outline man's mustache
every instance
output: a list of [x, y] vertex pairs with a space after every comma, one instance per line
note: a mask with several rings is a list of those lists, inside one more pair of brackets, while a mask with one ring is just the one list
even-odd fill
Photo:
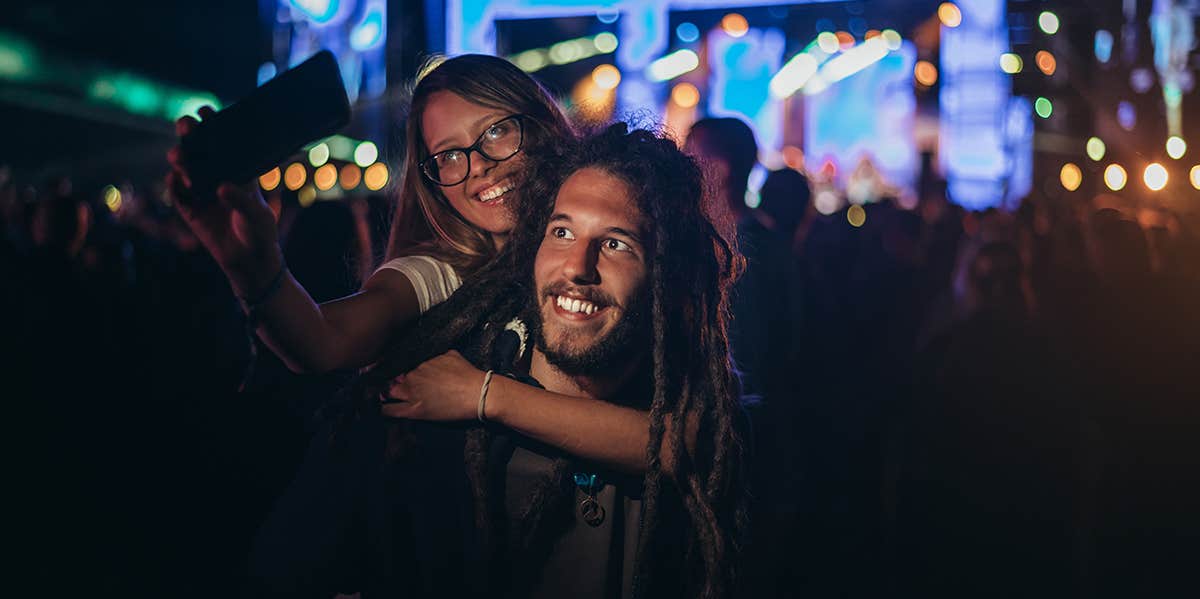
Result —
[[563, 281], [559, 281], [544, 286], [541, 291], [542, 297], [559, 296], [568, 296], [585, 300], [594, 304], [598, 307], [619, 306], [615, 298], [597, 288], [589, 286], [575, 286]]

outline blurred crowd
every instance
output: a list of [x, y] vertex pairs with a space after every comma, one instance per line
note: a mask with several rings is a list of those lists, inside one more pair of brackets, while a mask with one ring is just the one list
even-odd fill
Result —
[[[750, 263], [735, 297], [734, 351], [753, 396], [756, 524], [748, 569], [753, 596], [869, 597], [892, 596], [1177, 596], [1190, 588], [1200, 526], [1200, 414], [1194, 369], [1200, 335], [1200, 238], [1187, 219], [1160, 208], [1031, 196], [1015, 211], [966, 212], [946, 199], [944, 184], [923, 176], [915, 209], [888, 196], [823, 215], [814, 208], [805, 175], [784, 169], [767, 177], [758, 207], [741, 214], [740, 244]], [[244, 318], [224, 276], [173, 212], [160, 188], [73, 189], [69, 177], [28, 182], [0, 169], [0, 314], [5, 315], [0, 341], [18, 474], [16, 530], [29, 564], [17, 576], [43, 591], [82, 584], [94, 592], [208, 597], [237, 587], [253, 531], [294, 471], [323, 403], [348, 375], [294, 376], [244, 331]], [[291, 271], [318, 302], [354, 292], [381, 256], [389, 205], [384, 195], [300, 205], [291, 191], [270, 193]]]

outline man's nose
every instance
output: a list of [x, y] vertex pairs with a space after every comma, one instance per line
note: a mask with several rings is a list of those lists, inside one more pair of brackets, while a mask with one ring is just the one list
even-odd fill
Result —
[[584, 243], [578, 243], [569, 249], [563, 265], [563, 273], [564, 277], [574, 283], [585, 284], [594, 284], [599, 282], [599, 274], [597, 269], [598, 251], [592, 244]]

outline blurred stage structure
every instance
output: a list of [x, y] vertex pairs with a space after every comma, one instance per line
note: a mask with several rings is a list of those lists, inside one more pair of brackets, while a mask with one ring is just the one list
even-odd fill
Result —
[[[595, 120], [631, 116], [663, 122], [679, 135], [704, 116], [738, 116], [755, 126], [762, 167], [752, 175], [750, 205], [767, 170], [788, 166], [809, 172], [823, 212], [894, 196], [906, 207], [945, 187], [951, 200], [970, 208], [1014, 208], [1031, 193], [1069, 201], [1160, 202], [1187, 213], [1200, 183], [1197, 143], [1196, 29], [1200, 0], [1103, 0], [1085, 5], [1065, 0], [844, 0], [831, 2], [744, 0], [259, 0], [254, 7], [231, 3], [154, 5], [165, 34], [140, 46], [137, 39], [103, 58], [93, 57], [79, 36], [81, 30], [107, 31], [130, 22], [117, 11], [94, 8], [81, 15], [66, 1], [29, 2], [23, 14], [44, 15], [0, 27], [0, 102], [10, 111], [0, 121], [15, 139], [0, 160], [41, 177], [65, 170], [84, 178], [146, 178], [161, 169], [161, 152], [173, 142], [170, 121], [204, 103], [226, 104], [324, 47], [337, 54], [356, 116], [345, 134], [305, 148], [305, 155], [264, 177], [264, 187], [290, 188], [307, 200], [378, 191], [373, 185], [397, 179], [387, 166], [400, 164], [405, 88], [420, 63], [431, 54], [479, 52], [503, 55], [550, 87], [577, 116]], [[70, 156], [54, 155], [58, 133], [84, 129], [87, 140]], [[155, 44], [175, 39], [180, 45], [154, 58]], [[228, 19], [250, 20], [225, 39]], [[204, 54], [224, 47], [216, 64]], [[123, 66], [121, 56], [144, 67]]]

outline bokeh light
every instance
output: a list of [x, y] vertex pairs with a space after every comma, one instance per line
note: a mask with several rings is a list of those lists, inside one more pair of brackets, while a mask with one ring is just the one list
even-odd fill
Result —
[[1008, 74], [1016, 74], [1021, 72], [1023, 68], [1023, 61], [1019, 55], [1012, 53], [1005, 53], [1000, 56], [999, 62], [1001, 70]]
[[785, 163], [788, 167], [798, 171], [803, 171], [804, 167], [804, 153], [802, 149], [793, 145], [788, 145], [783, 147], [781, 152]]
[[355, 164], [347, 163], [340, 169], [339, 178], [339, 182], [342, 188], [349, 191], [357, 187], [362, 180], [362, 170]]
[[1055, 13], [1048, 11], [1043, 11], [1038, 18], [1038, 23], [1041, 30], [1048, 35], [1052, 35], [1058, 32], [1060, 25], [1060, 21], [1058, 17]]
[[307, 173], [305, 167], [301, 164], [297, 162], [288, 166], [284, 173], [284, 182], [287, 189], [294, 191], [298, 190], [305, 182], [307, 178]]
[[1094, 137], [1089, 138], [1086, 144], [1086, 152], [1090, 159], [1097, 162], [1104, 158], [1106, 151], [1106, 145], [1100, 138], [1092, 136]]
[[1127, 174], [1124, 168], [1119, 165], [1114, 163], [1107, 166], [1104, 172], [1104, 180], [1107, 187], [1114, 191], [1119, 191], [1124, 188], [1127, 183]]
[[839, 44], [836, 34], [826, 31], [821, 33], [817, 37], [817, 44], [820, 49], [827, 54], [832, 54], [837, 52], [839, 48]]
[[313, 181], [318, 190], [325, 191], [330, 189], [336, 184], [337, 178], [337, 169], [334, 164], [328, 163], [318, 168], [317, 168], [313, 175]]
[[1076, 191], [1080, 186], [1082, 182], [1082, 173], [1080, 168], [1073, 163], [1065, 163], [1060, 170], [1060, 181], [1064, 188], [1069, 191]]
[[835, 191], [828, 189], [823, 189], [814, 196], [813, 201], [815, 209], [822, 215], [831, 215], [837, 210], [841, 203], [840, 199]]
[[695, 106], [699, 103], [700, 97], [699, 91], [696, 86], [690, 83], [684, 82], [676, 85], [672, 88], [671, 95], [672, 101], [677, 105], [683, 108], [691, 108]]
[[685, 22], [676, 27], [676, 36], [682, 41], [686, 43], [696, 42], [699, 38], [699, 28], [693, 23], [689, 22]]
[[354, 149], [354, 157], [355, 163], [362, 167], [372, 164], [378, 159], [378, 148], [372, 141], [363, 141]]
[[1051, 101], [1044, 97], [1038, 97], [1035, 102], [1034, 106], [1036, 114], [1043, 119], [1049, 118], [1052, 114], [1053, 110], [1053, 105]]
[[385, 163], [375, 163], [366, 168], [363, 175], [363, 181], [367, 188], [372, 191], [377, 191], [383, 188], [387, 183], [389, 179], [389, 173]]
[[278, 187], [281, 181], [282, 177], [281, 169], [278, 166], [259, 176], [259, 183], [262, 189], [266, 191], [271, 191]]
[[309, 185], [300, 189], [297, 195], [297, 200], [299, 205], [304, 208], [310, 207], [316, 201], [316, 191], [313, 186]]
[[854, 204], [847, 211], [847, 221], [854, 227], [860, 227], [865, 224], [866, 216], [865, 210], [862, 205]]
[[834, 34], [838, 40], [839, 48], [843, 50], [847, 50], [855, 46], [856, 41], [853, 35], [845, 31], [839, 31]]
[[115, 213], [119, 211], [123, 203], [121, 193], [119, 189], [112, 185], [109, 185], [103, 188], [103, 199], [104, 203], [111, 213]]
[[619, 84], [621, 80], [621, 73], [614, 65], [608, 64], [603, 64], [596, 67], [592, 73], [592, 78], [596, 85], [602, 89], [608, 90], [615, 89]]
[[1148, 189], [1154, 191], [1158, 191], [1164, 188], [1167, 184], [1169, 178], [1168, 173], [1165, 167], [1158, 163], [1152, 163], [1145, 168], [1143, 175], [1143, 180]]
[[724, 16], [721, 21], [721, 28], [729, 35], [736, 38], [744, 36], [749, 30], [749, 24], [745, 17], [738, 13], [729, 13]]
[[1053, 54], [1045, 50], [1041, 50], [1036, 53], [1035, 60], [1038, 67], [1045, 75], [1049, 76], [1055, 73], [1057, 66], [1056, 60]]
[[951, 28], [958, 27], [962, 21], [962, 14], [958, 6], [951, 2], [943, 2], [939, 7], [937, 11], [939, 19], [944, 26]]
[[893, 29], [885, 29], [881, 34], [886, 43], [889, 50], [894, 51], [899, 50], [902, 44], [902, 37], [898, 32]]
[[1194, 188], [1200, 190], [1200, 165], [1196, 165], [1191, 168], [1189, 173], [1190, 181]]
[[1132, 131], [1136, 125], [1137, 117], [1136, 110], [1132, 103], [1126, 101], [1122, 101], [1118, 104], [1117, 115], [1117, 120], [1121, 127], [1127, 131]]
[[1183, 157], [1187, 150], [1187, 144], [1180, 136], [1171, 136], [1166, 143], [1166, 149], [1169, 156], [1173, 159], [1177, 160]]
[[330, 154], [330, 147], [325, 143], [319, 143], [308, 150], [308, 157], [310, 164], [314, 167], [319, 167], [323, 165], [329, 160]]
[[938, 76], [938, 69], [929, 61], [922, 60], [917, 62], [914, 68], [914, 77], [920, 84], [927, 87], [932, 86], [937, 82]]
[[615, 51], [619, 45], [617, 36], [610, 32], [605, 32], [597, 35], [593, 40], [594, 45], [597, 51], [601, 53], [610, 53]]

